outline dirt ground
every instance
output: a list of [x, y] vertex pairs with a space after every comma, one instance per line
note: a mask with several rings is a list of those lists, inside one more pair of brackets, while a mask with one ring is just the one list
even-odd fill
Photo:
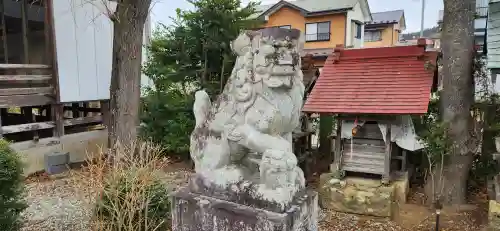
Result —
[[[29, 208], [23, 215], [26, 221], [26, 225], [23, 230], [50, 230], [79, 231], [84, 230], [81, 225], [83, 217], [78, 222], [78, 216], [83, 215], [88, 216], [89, 212], [80, 200], [76, 191], [68, 183], [68, 177], [48, 177], [44, 173], [27, 179], [28, 198]], [[325, 210], [320, 210], [319, 223], [320, 231], [416, 231], [435, 230], [435, 214], [425, 206], [419, 204], [420, 192], [413, 192], [409, 197], [409, 204], [400, 205], [400, 210], [394, 221], [385, 219], [348, 214]], [[444, 209], [440, 218], [440, 230], [467, 231], [481, 231], [487, 221], [487, 201], [483, 193], [477, 193], [471, 199], [471, 204], [460, 207], [460, 213], [455, 209]], [[170, 184], [173, 190], [186, 184], [191, 171], [190, 164], [183, 162], [175, 162], [165, 168], [165, 181]], [[57, 211], [54, 210], [54, 206], [63, 208]], [[76, 217], [70, 214], [78, 215]]]

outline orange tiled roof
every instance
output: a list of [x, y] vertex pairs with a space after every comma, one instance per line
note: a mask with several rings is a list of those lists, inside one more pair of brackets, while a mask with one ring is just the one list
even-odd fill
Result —
[[[425, 51], [425, 41], [421, 40], [417, 45], [392, 47], [357, 49], [349, 49], [335, 48], [334, 53], [329, 56], [315, 85], [304, 106], [303, 111], [307, 112], [326, 113], [361, 114], [423, 114], [427, 112], [431, 88], [433, 83], [434, 69], [435, 64], [437, 53]], [[425, 65], [428, 60], [434, 65]]]

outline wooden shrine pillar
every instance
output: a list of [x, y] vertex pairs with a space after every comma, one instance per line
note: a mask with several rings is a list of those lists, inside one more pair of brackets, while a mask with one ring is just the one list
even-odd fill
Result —
[[7, 64], [9, 63], [8, 53], [7, 36], [7, 31], [6, 27], [5, 16], [4, 11], [5, 13], [4, 6], [4, 1], [0, 1], [0, 17], [2, 34], [3, 40], [3, 44], [2, 42], [3, 49], [4, 63]]
[[384, 172], [382, 178], [382, 183], [384, 184], [388, 184], [390, 180], [390, 175], [391, 155], [392, 151], [391, 132], [391, 123], [390, 121], [386, 123], [385, 145], [384, 166]]
[[0, 108], [0, 139], [4, 138], [3, 137], [2, 122], [2, 114], [3, 110], [4, 109]]
[[319, 138], [319, 150], [322, 155], [325, 155], [329, 157], [331, 162], [332, 157], [331, 152], [332, 145], [330, 136], [332, 132], [333, 126], [333, 117], [330, 115], [320, 115]]
[[29, 49], [29, 32], [30, 34], [28, 23], [29, 25], [28, 12], [28, 0], [20, 0], [22, 1], [21, 8], [22, 30], [22, 34], [23, 50], [23, 60], [24, 64], [29, 64], [30, 62]]
[[55, 125], [53, 131], [53, 136], [58, 137], [60, 137], [64, 135], [64, 111], [63, 104], [58, 103], [60, 104], [55, 104], [51, 105], [51, 113], [52, 121], [54, 121]]
[[403, 149], [402, 152], [402, 154], [401, 159], [402, 157], [401, 164], [401, 169], [404, 173], [407, 169], [406, 165], [407, 163], [407, 150]]
[[100, 103], [101, 112], [102, 118], [102, 122], [105, 127], [109, 129], [110, 123], [110, 100], [101, 100]]
[[338, 119], [336, 121], [336, 137], [335, 142], [334, 161], [330, 168], [331, 173], [332, 172], [336, 172], [341, 170], [342, 160], [342, 136], [341, 138], [342, 130], [342, 120]]
[[55, 125], [53, 131], [53, 136], [60, 137], [64, 135], [64, 104], [60, 102], [59, 78], [57, 58], [56, 54], [55, 35], [54, 23], [52, 15], [53, 15], [53, 8], [52, 4], [54, 0], [45, 0], [44, 3], [45, 9], [44, 28], [46, 44], [47, 57], [51, 66], [52, 70], [52, 82], [55, 89], [56, 102], [51, 105], [51, 112], [50, 114]]
[[72, 118], [77, 118], [81, 117], [79, 107], [80, 107], [80, 103], [72, 103], [71, 110]]

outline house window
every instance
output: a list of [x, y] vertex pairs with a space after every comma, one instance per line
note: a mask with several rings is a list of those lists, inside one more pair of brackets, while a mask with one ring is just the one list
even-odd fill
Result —
[[360, 39], [361, 39], [362, 31], [362, 25], [360, 23], [356, 22], [354, 22], [355, 32], [355, 38]]
[[317, 23], [308, 23], [307, 22], [305, 31], [306, 37], [306, 41], [329, 41], [330, 39], [330, 22], [319, 22]]
[[285, 25], [281, 26], [277, 26], [280, 28], [285, 29], [291, 29], [291, 25]]
[[364, 41], [366, 42], [370, 42], [381, 41], [382, 39], [381, 34], [382, 34], [380, 30], [376, 30], [374, 31], [365, 31], [364, 36]]

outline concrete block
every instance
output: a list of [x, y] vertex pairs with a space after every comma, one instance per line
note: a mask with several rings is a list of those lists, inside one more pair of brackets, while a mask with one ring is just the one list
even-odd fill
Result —
[[55, 151], [57, 152], [52, 152], [45, 154], [45, 161], [48, 166], [57, 165], [64, 165], [69, 163], [69, 154], [68, 152], [64, 152], [66, 153]]
[[62, 153], [64, 152], [52, 152], [45, 154], [45, 170], [49, 175], [61, 173], [67, 170], [67, 166], [70, 162], [70, 155], [68, 152]]

